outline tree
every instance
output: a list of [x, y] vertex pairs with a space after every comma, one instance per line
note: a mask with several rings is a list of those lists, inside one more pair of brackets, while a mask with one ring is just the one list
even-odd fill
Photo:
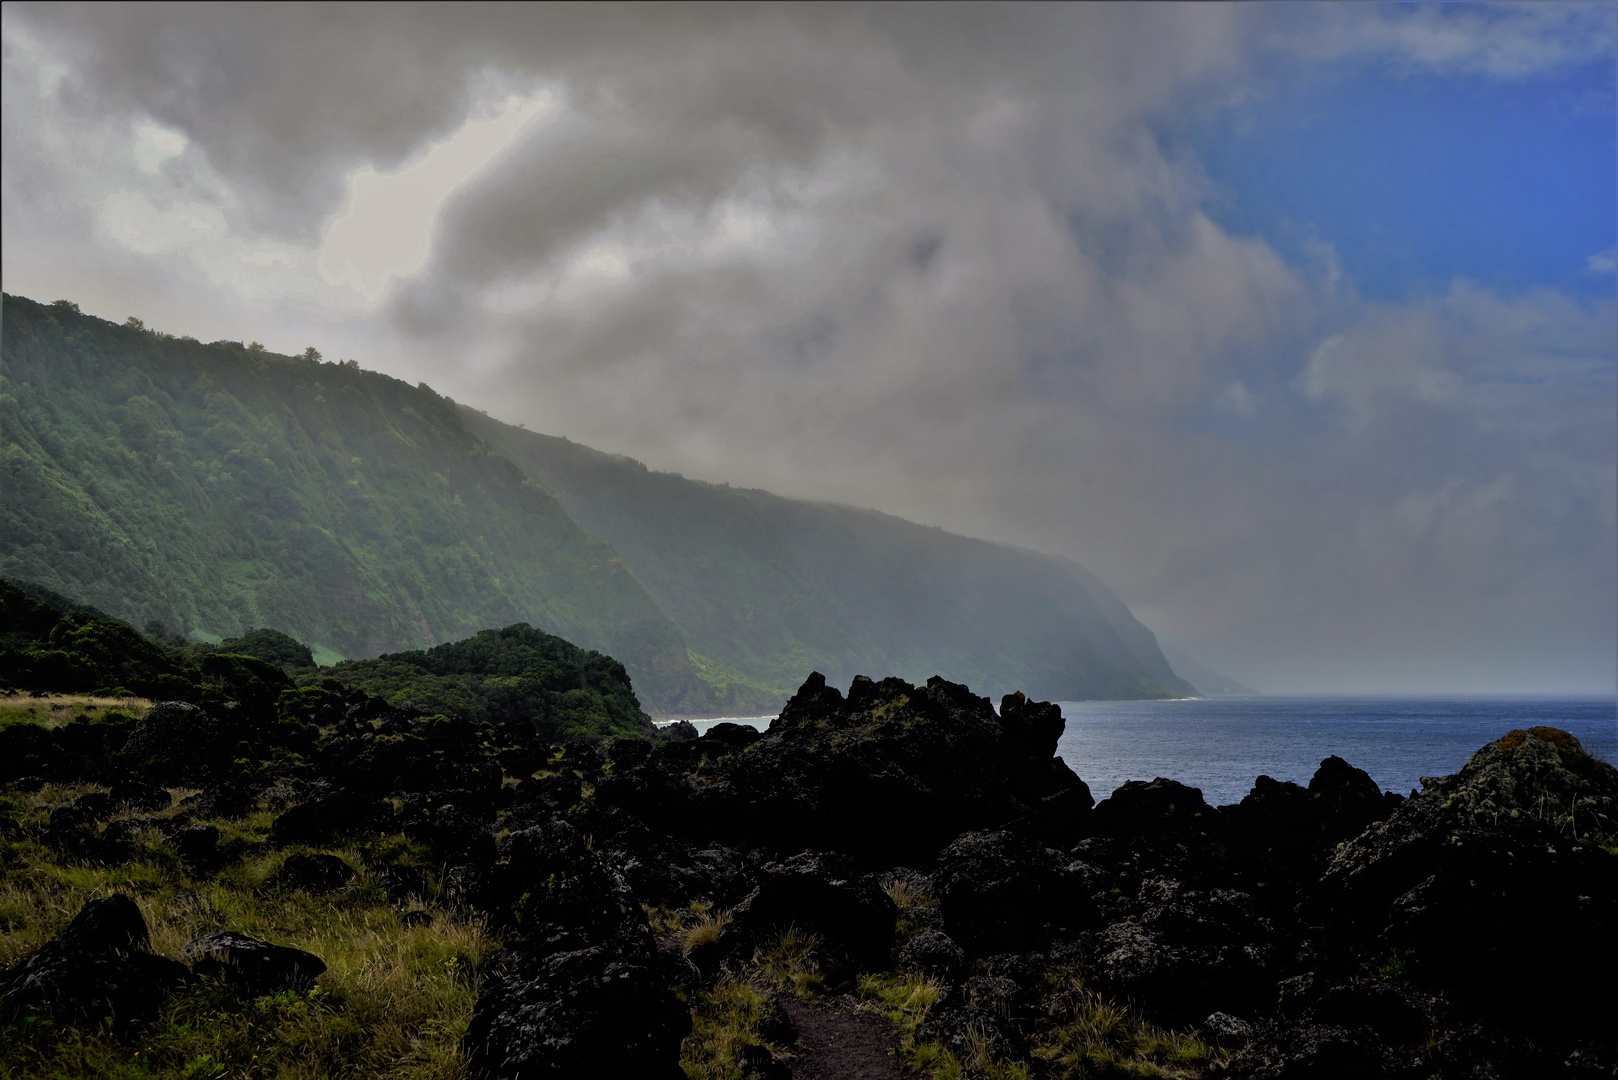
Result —
[[313, 346], [308, 346], [302, 355], [302, 358], [307, 361], [319, 363], [323, 358], [321, 353]]

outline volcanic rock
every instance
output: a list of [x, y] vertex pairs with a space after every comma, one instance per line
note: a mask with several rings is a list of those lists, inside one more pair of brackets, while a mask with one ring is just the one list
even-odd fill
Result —
[[178, 952], [179, 958], [190, 964], [195, 974], [220, 978], [245, 996], [257, 996], [305, 985], [327, 969], [320, 957], [300, 949], [276, 945], [236, 932], [221, 930], [205, 934], [186, 943]]

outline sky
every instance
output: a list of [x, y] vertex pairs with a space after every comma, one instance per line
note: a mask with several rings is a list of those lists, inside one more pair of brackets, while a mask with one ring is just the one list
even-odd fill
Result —
[[1101, 575], [1160, 636], [1219, 670], [1270, 693], [1614, 693], [1618, 674], [1618, 6], [1609, 4], [841, 5], [6, 5], [0, 205], [4, 290], [204, 340], [257, 340], [288, 354], [308, 347], [432, 387], [499, 417], [693, 477], [878, 509], [959, 532], [1072, 557]]

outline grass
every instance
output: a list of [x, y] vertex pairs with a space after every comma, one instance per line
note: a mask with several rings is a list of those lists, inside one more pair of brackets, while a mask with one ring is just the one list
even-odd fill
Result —
[[[1034, 1042], [1030, 1056], [1043, 1065], [1040, 1074], [1072, 1080], [1121, 1077], [1190, 1078], [1200, 1076], [1208, 1065], [1228, 1059], [1227, 1054], [1189, 1035], [1160, 1029], [1085, 987], [1075, 974], [1060, 974], [1043, 1004], [1057, 1025]], [[964, 1054], [916, 1037], [919, 1025], [946, 989], [939, 981], [911, 973], [884, 973], [862, 976], [857, 990], [860, 998], [885, 1016], [900, 1037], [902, 1051], [914, 1068], [935, 1080], [958, 1080], [966, 1076], [1000, 1080], [1026, 1080], [1031, 1074], [1032, 1062], [996, 1060], [985, 1038], [970, 1038]]]
[[1104, 1077], [1198, 1077], [1211, 1064], [1228, 1060], [1228, 1054], [1188, 1034], [1166, 1030], [1151, 1024], [1086, 987], [1075, 974], [1061, 976], [1049, 1000], [1049, 1013], [1059, 1023], [1033, 1050], [1033, 1056], [1049, 1064], [1055, 1076], [1077, 1078]]
[[19, 723], [33, 723], [48, 727], [56, 727], [66, 724], [81, 714], [94, 715], [114, 709], [126, 712], [139, 719], [153, 703], [149, 699], [134, 697], [120, 698], [65, 694], [33, 695], [12, 692], [0, 696], [0, 728]]
[[684, 931], [682, 948], [686, 955], [699, 948], [717, 943], [732, 920], [731, 913], [727, 910], [719, 911], [703, 911], [697, 914], [696, 920]]
[[894, 903], [898, 913], [896, 932], [901, 943], [909, 942], [923, 927], [915, 919], [913, 913], [917, 908], [934, 907], [938, 904], [935, 897], [918, 889], [909, 879], [895, 878], [884, 883], [883, 890]]
[[682, 1044], [680, 1064], [689, 1080], [734, 1080], [741, 1076], [740, 1055], [745, 1046], [766, 1046], [774, 1054], [785, 1056], [787, 1048], [767, 1041], [760, 1033], [760, 1026], [773, 1010], [769, 990], [756, 981], [726, 977], [711, 988], [698, 992], [692, 1002], [693, 1029]]
[[824, 983], [820, 961], [820, 951], [824, 943], [818, 936], [805, 933], [794, 926], [788, 928], [780, 937], [757, 948], [752, 961], [765, 979], [805, 1000], [812, 1000], [824, 990]]
[[[198, 1080], [325, 1080], [383, 1077], [405, 1080], [454, 1080], [465, 1073], [459, 1043], [475, 1001], [475, 971], [497, 946], [482, 923], [439, 914], [429, 925], [403, 926], [372, 873], [385, 860], [412, 860], [419, 852], [401, 836], [388, 836], [351, 848], [273, 850], [265, 841], [273, 814], [263, 810], [240, 822], [217, 821], [224, 838], [243, 841], [244, 856], [211, 876], [188, 873], [154, 826], [135, 835], [133, 858], [110, 868], [72, 861], [28, 839], [0, 844], [0, 967], [11, 965], [60, 931], [89, 898], [122, 892], [135, 899], [150, 927], [153, 950], [169, 955], [190, 938], [221, 927], [314, 952], [329, 966], [311, 989], [245, 1000], [219, 984], [206, 982], [168, 999], [157, 1021], [133, 1038], [115, 1039], [107, 1032], [55, 1026], [44, 1017], [19, 1017], [0, 1031], [0, 1079], [87, 1077]], [[274, 873], [292, 850], [329, 850], [361, 871], [353, 883], [339, 892], [318, 897], [274, 884]], [[38, 822], [40, 808], [71, 800], [83, 787], [48, 787], [36, 794], [8, 799], [7, 817]]]

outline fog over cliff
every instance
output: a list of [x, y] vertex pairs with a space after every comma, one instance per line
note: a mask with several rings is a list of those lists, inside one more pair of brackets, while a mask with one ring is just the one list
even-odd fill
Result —
[[1618, 10], [1602, 6], [1177, 5], [973, 6], [56, 6], [4, 6], [4, 290], [200, 338], [256, 338], [278, 351], [318, 350], [433, 387], [496, 417], [703, 479], [862, 506], [1079, 560], [1111, 584], [1146, 624], [1203, 662], [1266, 692], [1613, 692], [1618, 638], [1618, 305], [1614, 299], [1614, 77]]

